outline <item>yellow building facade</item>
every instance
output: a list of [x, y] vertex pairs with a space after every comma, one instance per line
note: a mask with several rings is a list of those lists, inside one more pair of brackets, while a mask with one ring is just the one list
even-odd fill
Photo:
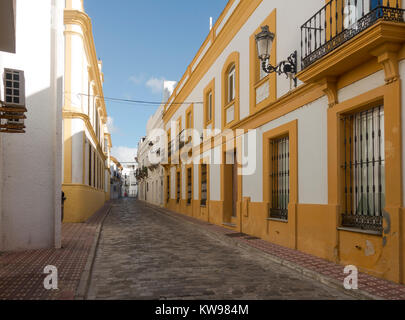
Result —
[[[166, 104], [163, 118], [168, 136], [164, 199], [167, 209], [175, 211], [283, 246], [305, 252], [342, 265], [355, 265], [361, 271], [399, 283], [405, 283], [404, 154], [404, 85], [401, 78], [405, 75], [405, 24], [401, 1], [384, 2], [382, 6], [373, 1], [359, 1], [364, 5], [346, 9], [340, 0], [325, 1], [319, 0], [295, 1], [230, 0]], [[255, 36], [265, 24], [275, 35], [270, 61], [273, 66], [298, 50], [298, 86], [284, 76], [263, 73], [257, 54]], [[193, 128], [198, 134], [183, 137], [180, 132]]]
[[97, 59], [90, 18], [84, 11], [82, 0], [67, 0], [64, 14], [65, 28], [65, 92], [63, 114], [63, 190], [67, 199], [64, 205], [64, 222], [84, 222], [99, 209], [103, 206], [106, 200], [110, 199], [110, 150], [112, 146], [111, 137], [107, 128], [107, 113], [103, 93], [103, 83], [102, 62]]

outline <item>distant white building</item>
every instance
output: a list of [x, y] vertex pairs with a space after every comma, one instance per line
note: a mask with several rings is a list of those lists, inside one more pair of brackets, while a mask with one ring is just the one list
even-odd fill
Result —
[[138, 145], [138, 161], [140, 169], [146, 168], [148, 175], [139, 181], [139, 199], [159, 206], [164, 206], [164, 179], [165, 171], [162, 165], [158, 164], [152, 164], [149, 155], [159, 156], [163, 151], [158, 146], [154, 137], [152, 137], [153, 130], [158, 129], [163, 129], [164, 125], [163, 120], [163, 115], [164, 105], [168, 100], [172, 94], [178, 82], [172, 81], [165, 81], [163, 85], [163, 97], [162, 104], [151, 118], [148, 120], [146, 129], [147, 131], [147, 136], [140, 141]]
[[110, 170], [110, 199], [113, 200], [120, 199], [122, 196], [122, 187], [123, 183], [122, 178], [122, 171], [123, 167], [122, 166], [115, 157], [111, 157]]
[[133, 198], [137, 197], [138, 193], [138, 189], [136, 175], [136, 171], [138, 167], [138, 165], [134, 163], [130, 163], [132, 164], [123, 164], [122, 175], [122, 196], [127, 197]]

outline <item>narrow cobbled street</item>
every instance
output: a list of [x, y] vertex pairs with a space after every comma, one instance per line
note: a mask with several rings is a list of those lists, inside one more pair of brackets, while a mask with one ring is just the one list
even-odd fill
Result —
[[97, 252], [87, 299], [251, 299], [351, 299], [352, 297], [315, 281], [304, 277], [289, 269], [262, 257], [256, 253], [217, 240], [207, 235], [198, 227], [172, 217], [134, 200], [124, 199], [113, 203], [112, 209], [104, 224]]

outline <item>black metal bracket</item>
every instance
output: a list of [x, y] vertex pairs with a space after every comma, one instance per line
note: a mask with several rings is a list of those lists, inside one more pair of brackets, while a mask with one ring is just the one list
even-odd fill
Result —
[[[265, 72], [269, 74], [272, 73], [276, 73], [279, 75], [285, 74], [287, 78], [291, 77], [292, 75], [296, 75], [297, 71], [297, 51], [295, 51], [286, 59], [288, 60], [281, 61], [277, 66], [273, 66], [265, 61], [262, 62], [262, 67]], [[293, 77], [295, 87], [297, 87], [297, 78]]]

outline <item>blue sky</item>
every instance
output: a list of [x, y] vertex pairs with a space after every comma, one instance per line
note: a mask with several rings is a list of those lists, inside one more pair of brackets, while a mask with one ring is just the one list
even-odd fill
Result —
[[[84, 0], [85, 10], [92, 20], [94, 37], [98, 56], [103, 62], [103, 70], [105, 78], [103, 94], [107, 97], [151, 101], [161, 101], [161, 95], [160, 86], [162, 79], [179, 81], [209, 32], [209, 16], [213, 17], [214, 23], [226, 6], [227, 0], [207, 0], [203, 1], [187, 0], [121, 0], [117, 1], [105, 0]], [[111, 126], [114, 149], [112, 153], [122, 161], [133, 160], [133, 154], [139, 139], [145, 135], [146, 122], [155, 111], [157, 107], [107, 102], [107, 111], [112, 120]]]

